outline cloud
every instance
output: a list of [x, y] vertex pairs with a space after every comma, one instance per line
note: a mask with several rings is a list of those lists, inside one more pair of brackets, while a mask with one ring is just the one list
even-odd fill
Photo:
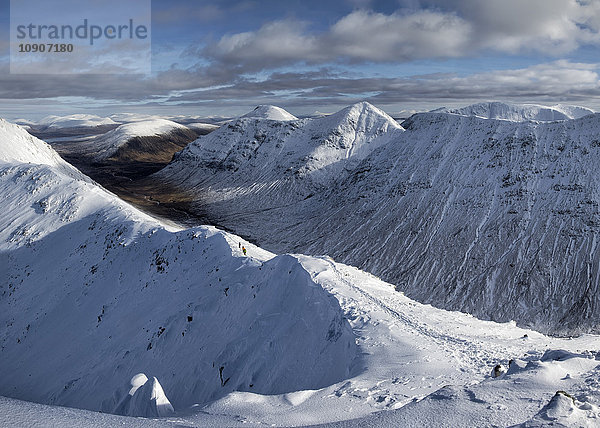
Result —
[[475, 0], [463, 0], [456, 2], [456, 10], [472, 24], [474, 37], [481, 48], [489, 48], [508, 53], [518, 53], [524, 51], [535, 51], [552, 55], [561, 54], [572, 51], [582, 44], [599, 42], [598, 28], [599, 12], [597, 2], [587, 3], [575, 0], [489, 0], [484, 2]]
[[224, 63], [235, 64], [246, 64], [260, 68], [266, 65], [275, 66], [297, 61], [301, 59], [306, 60], [323, 60], [327, 57], [320, 52], [317, 39], [313, 36], [304, 34], [304, 24], [288, 20], [268, 23], [255, 32], [246, 32], [223, 36], [218, 42], [209, 46], [201, 52]]
[[252, 70], [299, 63], [374, 62], [405, 62], [426, 58], [451, 58], [472, 56], [485, 51], [514, 54], [535, 52], [554, 57], [573, 51], [583, 44], [600, 44], [600, 7], [596, 1], [570, 0], [451, 0], [424, 2], [429, 8], [421, 8], [419, 3], [409, 2], [412, 6], [403, 8], [392, 14], [385, 14], [364, 10], [356, 10], [340, 19], [323, 32], [311, 32], [308, 24], [291, 20], [273, 21], [254, 31], [226, 35], [198, 52], [204, 57], [217, 62]]
[[469, 39], [470, 27], [468, 23], [455, 15], [429, 11], [421, 11], [409, 15], [385, 14], [357, 10], [337, 21], [326, 33], [312, 34], [307, 30], [308, 24], [289, 20], [270, 22], [256, 31], [226, 35], [216, 42], [201, 50], [200, 54], [219, 62], [253, 69], [268, 68], [298, 62], [310, 63], [379, 61], [386, 62], [407, 61], [418, 58], [462, 56]]
[[[318, 31], [309, 23], [290, 18], [269, 22], [252, 31], [227, 34], [215, 40], [196, 44], [185, 52], [186, 60], [193, 55], [199, 58], [199, 65], [186, 69], [175, 67], [146, 78], [130, 75], [48, 75], [43, 78], [0, 73], [0, 98], [19, 100], [64, 97], [83, 97], [115, 104], [158, 105], [247, 106], [263, 103], [281, 104], [285, 106], [317, 106], [324, 109], [366, 99], [380, 105], [456, 102], [489, 99], [540, 102], [547, 101], [600, 102], [598, 65], [553, 59], [587, 44], [599, 45], [600, 1], [570, 0], [406, 0], [398, 2], [400, 9], [393, 13], [381, 13], [357, 8]], [[341, 72], [337, 64], [374, 63], [406, 63], [416, 59], [473, 57], [488, 51], [513, 54], [539, 52], [545, 63], [525, 68], [484, 72], [474, 69], [467, 75], [439, 74], [399, 77], [388, 67], [374, 66], [367, 77], [357, 71], [351, 74]], [[234, 2], [222, 1], [201, 13], [225, 18], [232, 9], [240, 10], [255, 7], [257, 2]], [[301, 63], [307, 64], [310, 71], [293, 73], [276, 71]], [[188, 12], [184, 8], [158, 18], [168, 21]], [[362, 6], [378, 2], [357, 3], [347, 0], [350, 4]], [[439, 68], [450, 71], [453, 61]], [[81, 68], [86, 65], [85, 58], [81, 58]], [[385, 76], [376, 75], [381, 69]]]
[[268, 79], [261, 81], [241, 80], [231, 85], [207, 90], [186, 92], [170, 98], [170, 102], [202, 105], [208, 102], [214, 106], [254, 105], [264, 103], [271, 103], [289, 107], [308, 106], [343, 106], [364, 98], [380, 106], [401, 105], [454, 103], [466, 100], [486, 100], [495, 99], [520, 102], [575, 102], [600, 100], [600, 78], [597, 64], [574, 63], [560, 60], [526, 68], [478, 73], [467, 76], [458, 76], [454, 74], [434, 74], [397, 78], [368, 77], [358, 78], [341, 75], [330, 69], [323, 69], [309, 73], [273, 73]]
[[248, 77], [240, 77], [225, 82], [206, 69], [192, 70], [170, 70], [154, 78], [140, 79], [135, 76], [93, 75], [50, 76], [43, 79], [31, 79], [27, 76], [0, 75], [0, 99], [21, 99], [62, 97], [84, 97], [116, 104], [122, 103], [178, 105], [209, 105], [215, 108], [226, 106], [249, 106], [264, 103], [280, 104], [286, 106], [302, 106], [311, 105], [320, 107], [347, 105], [357, 100], [365, 99], [382, 106], [403, 104], [428, 103], [433, 105], [466, 100], [482, 100], [495, 99], [528, 102], [569, 102], [600, 103], [600, 86], [599, 65], [558, 60], [525, 68], [477, 73], [465, 76], [448, 73], [441, 73], [405, 77], [366, 77], [337, 72], [334, 68], [324, 68], [302, 73], [281, 72], [271, 73], [266, 79], [258, 80]]

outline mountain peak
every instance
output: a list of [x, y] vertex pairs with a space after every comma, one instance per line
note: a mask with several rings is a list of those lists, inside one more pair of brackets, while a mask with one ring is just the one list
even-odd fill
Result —
[[362, 101], [346, 107], [336, 113], [319, 120], [327, 120], [331, 127], [331, 122], [337, 122], [340, 124], [348, 124], [357, 129], [370, 129], [383, 127], [386, 131], [390, 128], [402, 129], [398, 122], [382, 110], [365, 101]]
[[274, 120], [285, 121], [298, 120], [295, 116], [283, 109], [279, 107], [271, 105], [258, 105], [255, 109], [248, 113], [240, 117], [243, 118], [254, 118]]

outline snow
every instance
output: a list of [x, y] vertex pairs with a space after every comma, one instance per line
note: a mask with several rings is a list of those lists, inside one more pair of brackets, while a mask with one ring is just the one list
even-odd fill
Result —
[[115, 121], [117, 123], [124, 124], [128, 123], [137, 122], [151, 121], [159, 119], [168, 119], [157, 115], [137, 113], [131, 113], [125, 112], [123, 113], [116, 113], [109, 116], [111, 120]]
[[90, 114], [72, 114], [74, 115], [62, 116], [54, 116], [56, 115], [47, 116], [34, 124], [39, 127], [42, 126], [50, 130], [81, 127], [94, 127], [104, 125], [114, 125], [117, 123], [108, 117], [101, 117]]
[[117, 426], [122, 426], [138, 428], [171, 427], [178, 426], [176, 422], [169, 422], [164, 420], [141, 418], [135, 418], [57, 406], [53, 406], [23, 401], [4, 397], [0, 397], [0, 426], [15, 428], [60, 428], [67, 427], [90, 428], [113, 428]]
[[[597, 422], [600, 391], [597, 354], [600, 347], [600, 338], [588, 335], [572, 339], [554, 338], [516, 327], [513, 323], [500, 324], [478, 320], [465, 314], [440, 310], [417, 303], [394, 291], [391, 286], [360, 270], [336, 263], [327, 257], [317, 258], [296, 255], [315, 282], [331, 293], [338, 301], [356, 336], [356, 341], [361, 353], [359, 372], [324, 388], [293, 391], [281, 394], [267, 395], [250, 392], [232, 392], [213, 402], [185, 409], [175, 407], [178, 413], [164, 422], [177, 421], [178, 426], [251, 426], [255, 425], [298, 426], [323, 423], [330, 427], [379, 426], [506, 426], [540, 420], [556, 391], [563, 390], [575, 397], [572, 414], [554, 411], [549, 414], [558, 420], [577, 421], [584, 426], [593, 426]], [[507, 373], [493, 379], [488, 372], [498, 363], [511, 367]], [[564, 352], [545, 352], [549, 349], [569, 351], [572, 357], [564, 360]]]
[[530, 121], [559, 121], [580, 118], [594, 113], [594, 111], [584, 107], [557, 104], [551, 107], [533, 104], [514, 104], [502, 102], [488, 102], [475, 104], [461, 108], [442, 108], [432, 111], [438, 113], [446, 113], [490, 119], [508, 120], [517, 122]]
[[[0, 396], [0, 419], [1, 426], [251, 426], [255, 425], [296, 426], [319, 424], [330, 427], [381, 426], [542, 426], [550, 424], [597, 426], [600, 397], [600, 337], [587, 334], [574, 338], [551, 337], [516, 326], [515, 322], [497, 323], [415, 302], [375, 276], [324, 256], [314, 257], [297, 254], [275, 255], [231, 234], [206, 226], [189, 229], [168, 227], [124, 203], [51, 154], [46, 144], [36, 139], [23, 139], [22, 128], [2, 122], [0, 153], [10, 153], [0, 160], [0, 192], [4, 209], [0, 214], [0, 289]], [[407, 134], [384, 117], [363, 117], [374, 112], [365, 104], [348, 110], [334, 121], [335, 129], [357, 129], [355, 138], [337, 135], [344, 146], [372, 144], [366, 132]], [[126, 418], [87, 410], [117, 411], [129, 414], [152, 415], [161, 419]], [[359, 151], [358, 157], [384, 156], [384, 144], [372, 150]], [[340, 156], [351, 147], [335, 147], [334, 154], [350, 161], [354, 155]], [[499, 364], [508, 370], [494, 378], [489, 373]], [[241, 246], [248, 248], [248, 256], [242, 255]], [[319, 157], [326, 164], [331, 158]]]
[[554, 122], [516, 122], [445, 113], [424, 113], [415, 115], [399, 126], [380, 110], [363, 102], [328, 117], [286, 122], [265, 123], [259, 120], [239, 119], [192, 143], [156, 176], [194, 194], [199, 208], [212, 220], [274, 252], [296, 252], [315, 255], [329, 254], [336, 260], [365, 269], [391, 283], [412, 298], [442, 308], [470, 313], [482, 318], [503, 322], [511, 321], [549, 333], [565, 335], [599, 331], [600, 312], [593, 310], [600, 302], [600, 295], [594, 292], [600, 280], [600, 253], [596, 252], [600, 225], [600, 179], [596, 166], [600, 160], [600, 114]]
[[158, 380], [154, 376], [150, 381], [145, 374], [139, 373], [132, 378], [130, 384], [131, 388], [128, 393], [111, 413], [127, 416], [160, 417], [164, 417], [171, 416], [174, 412], [173, 408]]
[[312, 192], [312, 186], [328, 185], [331, 179], [339, 176], [346, 163], [356, 164], [386, 141], [375, 137], [386, 133], [403, 129], [391, 117], [367, 103], [359, 103], [330, 116], [311, 120], [283, 121], [268, 121], [246, 117], [230, 123], [188, 145], [183, 151], [176, 156], [177, 161], [167, 167], [159, 176], [179, 184], [196, 183], [207, 178], [203, 173], [196, 175], [192, 169], [202, 166], [218, 168], [219, 172], [230, 177], [227, 184], [233, 191], [246, 183], [254, 183], [260, 186], [257, 191], [276, 192], [277, 196], [286, 199], [290, 196], [276, 190], [283, 179], [301, 180], [305, 182], [290, 191], [291, 195], [302, 199]]
[[184, 126], [195, 131], [206, 132], [211, 132], [219, 128], [219, 125], [209, 124], [210, 123], [196, 122], [191, 122], [193, 123], [188, 123]]
[[12, 144], [3, 144], [0, 153], [0, 162], [34, 163], [53, 166], [66, 165], [52, 148], [47, 144], [32, 136], [23, 128], [17, 125], [12, 124], [0, 118], [0, 141], [10, 141]]
[[283, 121], [290, 121], [297, 120], [298, 118], [281, 108], [276, 106], [268, 105], [259, 105], [252, 111], [240, 117], [244, 118], [248, 118], [263, 119]]

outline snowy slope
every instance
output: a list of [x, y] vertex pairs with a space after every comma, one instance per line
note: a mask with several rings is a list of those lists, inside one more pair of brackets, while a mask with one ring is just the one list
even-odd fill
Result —
[[484, 103], [479, 103], [461, 108], [443, 108], [432, 111], [438, 113], [447, 113], [491, 119], [507, 120], [516, 122], [531, 121], [556, 121], [580, 118], [594, 113], [594, 111], [584, 107], [557, 104], [551, 107], [532, 104], [514, 104], [502, 102], [488, 102]]
[[104, 125], [114, 125], [117, 123], [107, 117], [101, 117], [89, 114], [72, 114], [74, 115], [62, 116], [48, 116], [34, 124], [38, 127], [42, 127], [48, 130], [54, 130], [66, 128], [89, 127], [94, 127]]
[[200, 134], [206, 134], [211, 132], [219, 128], [219, 125], [217, 125], [201, 122], [190, 122], [192, 123], [187, 123], [185, 126], [190, 129], [194, 130]]
[[[324, 387], [347, 377], [353, 371], [356, 352], [354, 336], [336, 300], [317, 285], [298, 260], [291, 256], [276, 256], [209, 226], [179, 231], [165, 226], [125, 204], [64, 163], [42, 141], [24, 135], [19, 127], [2, 122], [0, 153], [6, 153], [0, 162], [0, 195], [4, 209], [0, 215], [0, 336], [0, 395], [46, 403], [115, 412], [131, 390], [129, 381], [137, 372], [159, 380], [170, 403], [177, 409], [217, 398], [235, 390], [269, 394]], [[150, 403], [159, 389], [152, 383], [135, 400], [135, 407], [124, 410], [127, 415], [154, 408]], [[245, 244], [250, 257], [244, 257], [238, 244]]]
[[599, 296], [595, 291], [600, 280], [597, 240], [600, 224], [600, 179], [596, 166], [600, 160], [600, 115], [558, 122], [514, 122], [443, 113], [420, 113], [405, 122], [406, 131], [396, 127], [373, 108], [358, 105], [324, 118], [268, 125], [255, 121], [238, 121], [194, 142], [157, 175], [193, 193], [203, 211], [217, 222], [277, 252], [295, 251], [311, 254], [328, 254], [341, 261], [366, 269], [390, 282], [417, 300], [503, 322], [513, 319], [546, 332], [565, 334], [600, 330]]
[[0, 153], [0, 162], [7, 163], [31, 163], [47, 165], [57, 167], [66, 165], [61, 159], [59, 155], [47, 144], [30, 135], [24, 128], [10, 123], [0, 118], [0, 141], [11, 141], [11, 145], [4, 145]]
[[260, 119], [277, 120], [284, 121], [297, 120], [298, 118], [293, 115], [285, 110], [279, 107], [270, 105], [259, 105], [252, 111], [240, 117], [245, 118], [253, 118]]
[[[209, 404], [179, 411], [175, 416], [163, 420], [165, 426], [169, 423], [179, 426], [300, 426], [323, 423], [334, 427], [429, 426], [433, 427], [494, 426], [504, 427], [529, 421], [547, 423], [561, 421], [567, 426], [597, 426], [600, 389], [598, 378], [600, 340], [596, 335], [571, 339], [558, 339], [515, 327], [514, 323], [500, 324], [478, 320], [465, 314], [440, 310], [414, 302], [376, 278], [357, 269], [335, 263], [327, 257], [315, 258], [299, 256], [298, 259], [314, 281], [334, 296], [353, 329], [361, 355], [361, 371], [332, 385], [319, 389], [299, 390], [283, 394], [265, 395], [248, 392], [232, 392]], [[29, 420], [41, 412], [34, 404], [32, 410], [14, 409], [16, 405], [27, 407], [26, 403], [5, 402], [0, 398], [0, 422], [4, 414], [13, 420]], [[553, 397], [561, 389], [577, 399], [571, 403], [553, 403]], [[509, 371], [495, 379], [490, 374], [498, 364]], [[106, 416], [85, 414], [86, 418], [96, 418], [100, 427]], [[77, 412], [63, 416], [65, 421], [76, 420]], [[51, 409], [41, 409], [45, 415]]]

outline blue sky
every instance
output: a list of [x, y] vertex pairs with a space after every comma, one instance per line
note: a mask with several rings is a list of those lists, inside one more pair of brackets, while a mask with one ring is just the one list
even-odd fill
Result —
[[[279, 105], [298, 115], [319, 111], [330, 112], [357, 101], [366, 100], [390, 112], [419, 110], [490, 100], [551, 104], [560, 102], [583, 105], [600, 110], [600, 0], [410, 0], [268, 1], [248, 0], [197, 1], [152, 1], [152, 74], [148, 76], [111, 74], [29, 75], [9, 73], [9, 1], [0, 0], [0, 115], [10, 118], [76, 113], [108, 114], [125, 111], [172, 114], [217, 115], [236, 115], [264, 103]], [[90, 1], [90, 13], [101, 3]]]

